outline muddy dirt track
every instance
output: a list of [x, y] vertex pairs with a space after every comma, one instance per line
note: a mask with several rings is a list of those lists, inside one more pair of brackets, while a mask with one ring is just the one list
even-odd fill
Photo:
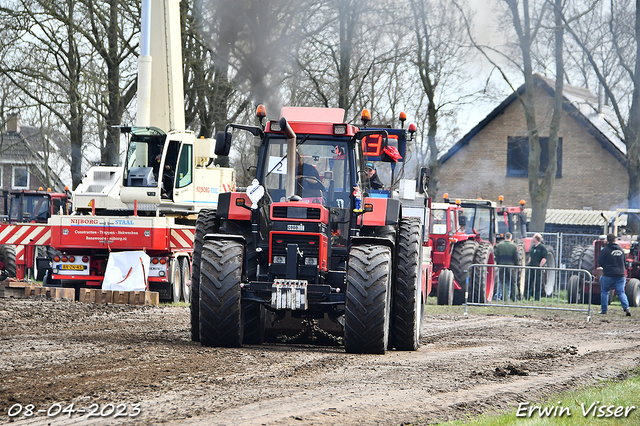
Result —
[[[30, 299], [0, 299], [0, 424], [116, 424], [281, 425], [389, 425], [413, 422], [428, 424], [501, 410], [605, 378], [622, 378], [626, 371], [640, 364], [640, 310], [634, 310], [631, 318], [624, 317], [621, 309], [612, 307], [605, 318], [596, 314], [589, 324], [584, 314], [518, 310], [504, 311], [504, 315], [488, 315], [483, 308], [471, 308], [467, 319], [461, 306], [451, 308], [428, 306], [422, 329], [421, 348], [416, 352], [390, 352], [382, 356], [345, 354], [342, 347], [302, 345], [270, 344], [233, 349], [204, 348], [189, 339], [189, 307], [139, 307], [115, 305], [91, 305], [34, 298]], [[91, 418], [80, 412], [47, 416], [72, 404], [75, 410], [90, 409], [97, 414]], [[10, 418], [8, 410], [24, 406], [22, 413]], [[26, 405], [34, 404], [34, 417], [26, 417]], [[627, 421], [640, 423], [640, 415], [636, 410]]]

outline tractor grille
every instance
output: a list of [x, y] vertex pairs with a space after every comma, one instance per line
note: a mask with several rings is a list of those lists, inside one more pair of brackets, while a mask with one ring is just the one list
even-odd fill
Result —
[[272, 256], [286, 256], [286, 250], [287, 244], [297, 244], [300, 251], [302, 251], [305, 257], [319, 257], [319, 248], [320, 236], [311, 234], [280, 234], [272, 233], [272, 246], [271, 248]]
[[275, 206], [273, 208], [273, 218], [284, 218], [301, 219], [316, 220], [320, 220], [321, 216], [321, 208], [303, 207]]

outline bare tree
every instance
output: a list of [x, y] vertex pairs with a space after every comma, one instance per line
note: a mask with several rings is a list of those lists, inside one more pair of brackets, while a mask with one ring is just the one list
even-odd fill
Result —
[[35, 104], [44, 106], [53, 113], [69, 132], [72, 150], [71, 155], [71, 174], [74, 187], [79, 183], [82, 177], [82, 140], [85, 111], [81, 85], [81, 70], [85, 60], [78, 47], [75, 30], [75, 0], [69, 0], [59, 3], [40, 1], [22, 0], [12, 9], [4, 8], [0, 10], [2, 14], [0, 18], [5, 26], [5, 33], [10, 35], [5, 41], [0, 71], [16, 87]]
[[[419, 166], [428, 165], [431, 170], [431, 178], [429, 192], [431, 196], [435, 196], [437, 189], [438, 156], [441, 150], [437, 140], [438, 126], [442, 114], [449, 111], [462, 103], [470, 101], [469, 97], [459, 93], [461, 87], [471, 78], [466, 71], [470, 53], [466, 47], [464, 35], [465, 21], [461, 13], [462, 7], [458, 2], [458, 9], [447, 0], [409, 0], [414, 19], [413, 30], [415, 34], [414, 65], [419, 76], [419, 80], [426, 97], [426, 113], [428, 154], [428, 161], [423, 160]], [[422, 158], [426, 159], [427, 149], [419, 149]]]
[[[584, 54], [613, 109], [626, 146], [627, 172], [629, 177], [628, 206], [632, 208], [640, 208], [640, 63], [638, 59], [640, 55], [640, 4], [629, 0], [611, 0], [602, 15], [607, 26], [602, 26], [606, 31], [598, 33], [595, 44], [593, 34], [584, 30], [587, 14], [580, 14], [573, 17], [563, 16], [563, 21], [568, 32]], [[615, 65], [608, 61], [599, 53], [608, 50], [615, 53]], [[594, 10], [600, 3], [596, 2], [589, 6], [589, 11]], [[621, 79], [615, 70], [623, 70], [624, 75]]]

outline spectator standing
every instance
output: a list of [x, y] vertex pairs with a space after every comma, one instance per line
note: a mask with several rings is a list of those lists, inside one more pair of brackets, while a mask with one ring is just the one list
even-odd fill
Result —
[[[529, 261], [527, 266], [542, 267], [546, 264], [547, 258], [547, 248], [542, 242], [542, 235], [538, 233], [535, 233], [532, 239], [532, 245], [529, 251]], [[542, 270], [538, 269], [530, 269], [527, 283], [527, 287], [525, 293], [529, 300], [532, 296], [536, 301], [540, 300], [541, 294], [541, 287]]]
[[[505, 300], [509, 299], [515, 302], [517, 294], [516, 279], [519, 271], [515, 268], [506, 268], [500, 267], [498, 270], [498, 286], [494, 300], [502, 300], [503, 292], [504, 291]], [[495, 249], [495, 254], [497, 265], [505, 265], [514, 266], [519, 264], [519, 258], [517, 247], [513, 242], [511, 232], [506, 232], [503, 241], [498, 244]]]
[[600, 314], [607, 314], [610, 288], [614, 288], [620, 300], [623, 309], [627, 316], [631, 316], [628, 299], [625, 292], [626, 277], [625, 276], [625, 257], [622, 248], [616, 244], [616, 237], [612, 234], [607, 234], [607, 245], [603, 247], [598, 257], [598, 265], [603, 268], [603, 275], [600, 279], [601, 289], [601, 307]]

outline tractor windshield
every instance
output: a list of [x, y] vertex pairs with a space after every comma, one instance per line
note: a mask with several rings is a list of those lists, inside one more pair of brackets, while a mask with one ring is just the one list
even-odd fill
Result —
[[442, 235], [447, 234], [447, 210], [441, 209], [431, 209], [431, 226], [430, 233], [433, 234]]
[[463, 207], [463, 209], [466, 221], [465, 232], [467, 234], [471, 234], [478, 233], [482, 239], [486, 241], [491, 241], [491, 212], [489, 208], [469, 207]]
[[267, 160], [263, 180], [265, 188], [273, 201], [284, 201], [286, 193], [287, 161], [296, 161], [296, 195], [300, 196], [304, 202], [321, 203], [327, 206], [333, 206], [346, 208], [349, 202], [351, 184], [348, 169], [348, 155], [347, 142], [337, 141], [314, 140], [309, 138], [297, 147], [297, 152], [294, 157], [287, 154], [287, 141], [283, 139], [270, 139], [267, 150]]

